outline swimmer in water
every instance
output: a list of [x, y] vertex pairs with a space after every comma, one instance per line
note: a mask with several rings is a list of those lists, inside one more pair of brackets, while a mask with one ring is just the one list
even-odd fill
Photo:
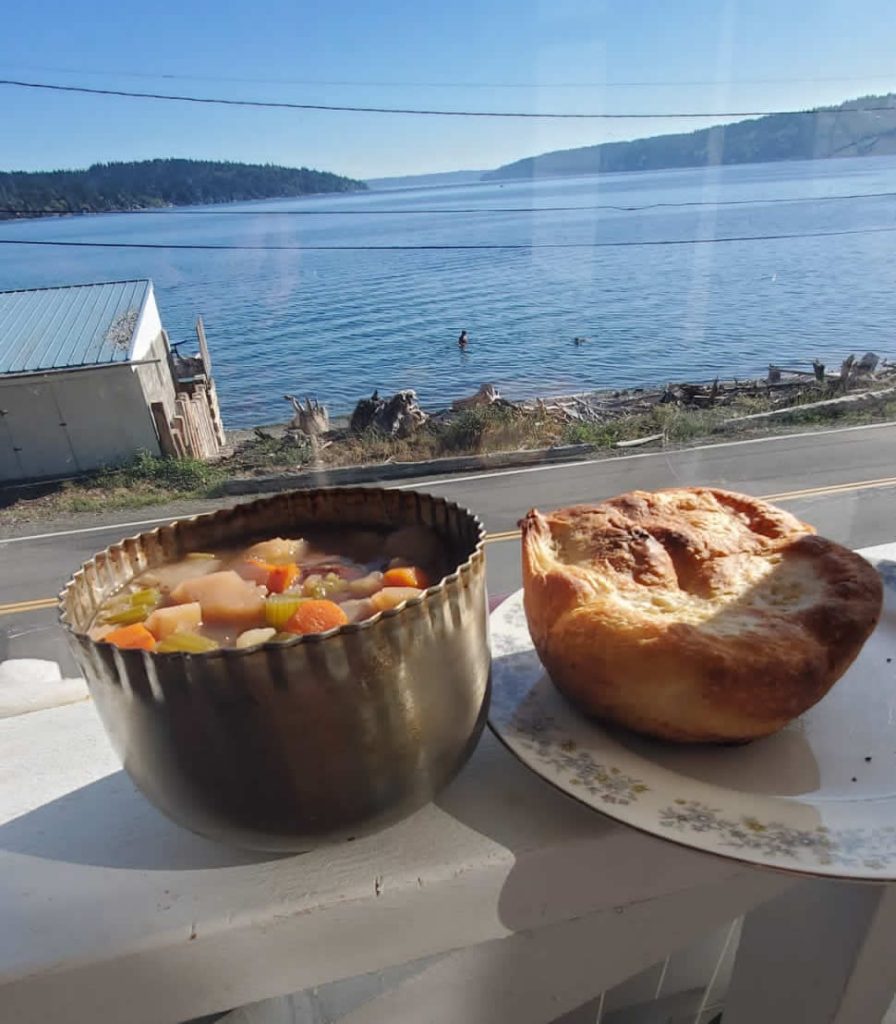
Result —
[[468, 336], [466, 330], [462, 330], [458, 338], [458, 347], [462, 350], [466, 350], [468, 342]]

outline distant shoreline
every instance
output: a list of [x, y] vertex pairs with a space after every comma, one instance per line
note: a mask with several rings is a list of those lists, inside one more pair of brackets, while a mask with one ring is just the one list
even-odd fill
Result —
[[362, 189], [340, 190], [342, 191], [305, 193], [293, 195], [280, 195], [247, 199], [222, 200], [205, 203], [178, 204], [169, 202], [156, 205], [138, 206], [93, 210], [68, 210], [48, 212], [30, 212], [24, 211], [20, 214], [7, 214], [0, 211], [0, 223], [6, 224], [50, 219], [92, 217], [113, 214], [152, 213], [157, 212], [161, 214], [173, 210], [213, 210], [227, 206], [280, 201], [326, 199], [336, 196], [357, 195], [368, 195], [372, 190]]
[[173, 158], [96, 164], [85, 169], [24, 172], [0, 172], [0, 220], [34, 220], [49, 216], [112, 212], [123, 213], [270, 199], [292, 199], [308, 195], [366, 192], [369, 188], [363, 181], [324, 171], [223, 161], [191, 160]]

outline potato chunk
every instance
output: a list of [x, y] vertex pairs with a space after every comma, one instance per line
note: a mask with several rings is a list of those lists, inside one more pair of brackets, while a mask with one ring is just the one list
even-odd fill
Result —
[[177, 603], [197, 602], [201, 605], [202, 619], [208, 623], [232, 624], [242, 629], [264, 624], [265, 588], [243, 579], [234, 570], [226, 570], [183, 582], [172, 592], [171, 597]]
[[192, 602], [158, 609], [152, 612], [145, 621], [146, 628], [159, 640], [163, 639], [175, 632], [189, 632], [198, 629], [202, 621], [202, 610], [199, 602]]
[[166, 593], [174, 589], [183, 581], [207, 575], [220, 569], [223, 563], [219, 557], [185, 560], [166, 565], [159, 566], [146, 572], [138, 578], [140, 583], [145, 587], [157, 587]]
[[359, 578], [348, 582], [348, 590], [353, 598], [369, 597], [383, 587], [383, 572], [375, 571]]
[[276, 629], [269, 627], [255, 628], [245, 631], [238, 636], [235, 643], [235, 647], [239, 649], [246, 648], [265, 643], [276, 635]]
[[295, 539], [273, 538], [273, 539], [256, 543], [246, 550], [243, 557], [247, 560], [254, 560], [276, 564], [300, 562], [307, 549], [307, 543], [301, 539]]
[[384, 611], [420, 595], [422, 590], [411, 587], [385, 587], [371, 596], [369, 600], [377, 611]]
[[375, 615], [378, 612], [371, 599], [364, 598], [359, 599], [352, 599], [341, 602], [341, 607], [346, 615], [350, 623], [362, 621]]

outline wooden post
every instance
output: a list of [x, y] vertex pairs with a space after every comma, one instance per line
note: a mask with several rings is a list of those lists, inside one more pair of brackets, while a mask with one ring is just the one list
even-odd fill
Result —
[[211, 361], [206, 339], [203, 320], [201, 316], [198, 315], [195, 328], [199, 342], [200, 352], [203, 361], [205, 372], [207, 376], [211, 376]]
[[217, 453], [218, 447], [210, 412], [203, 388], [197, 388], [197, 393], [194, 400], [196, 414], [203, 440], [204, 450], [203, 454], [205, 458], [211, 458]]
[[176, 401], [180, 419], [183, 424], [184, 441], [188, 454], [194, 457], [201, 457], [201, 444], [190, 408], [190, 400], [186, 395], [180, 394]]
[[164, 404], [160, 402], [152, 402], [151, 411], [159, 440], [160, 448], [163, 455], [173, 457], [178, 455], [177, 446], [165, 411]]
[[179, 415], [175, 415], [171, 420], [172, 433], [177, 457], [182, 458], [189, 454], [185, 427], [183, 417]]
[[855, 356], [852, 354], [841, 364], [839, 385], [844, 392], [848, 390], [850, 385], [855, 360]]
[[222, 420], [213, 378], [208, 378], [207, 397], [212, 420], [219, 449], [225, 446], [226, 442], [226, 437]]

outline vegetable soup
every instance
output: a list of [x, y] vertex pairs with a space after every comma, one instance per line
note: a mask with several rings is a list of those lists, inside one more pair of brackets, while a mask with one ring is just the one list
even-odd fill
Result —
[[242, 648], [294, 638], [298, 634], [321, 633], [348, 623], [360, 622], [416, 596], [444, 575], [444, 554], [438, 535], [426, 526], [411, 526], [387, 532], [368, 529], [307, 532], [302, 538], [269, 538], [236, 548], [191, 552], [179, 560], [143, 572], [103, 602], [89, 630], [92, 639], [123, 647], [159, 652], [203, 653], [225, 647]]

